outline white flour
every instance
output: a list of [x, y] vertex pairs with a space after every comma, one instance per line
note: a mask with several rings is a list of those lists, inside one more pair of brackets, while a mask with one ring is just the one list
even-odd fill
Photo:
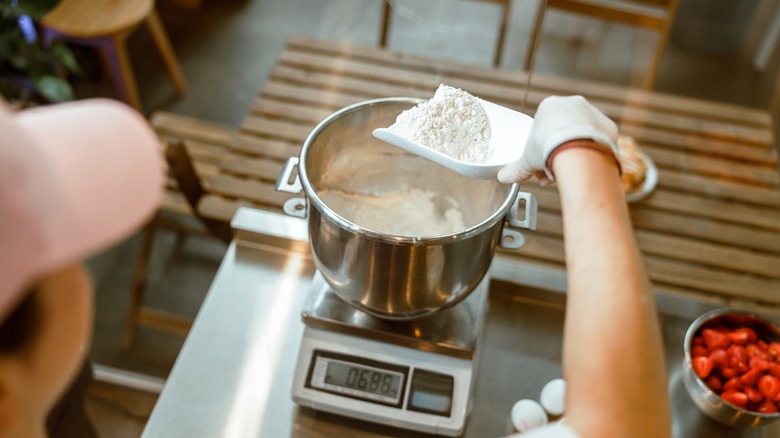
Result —
[[349, 193], [337, 190], [323, 190], [317, 194], [323, 202], [340, 215], [350, 221], [367, 229], [393, 235], [412, 237], [439, 236], [461, 231], [466, 228], [463, 215], [454, 201], [430, 191], [418, 189], [407, 189], [407, 190], [376, 195]]
[[492, 156], [492, 150], [487, 140], [490, 136], [487, 116], [477, 98], [462, 90], [442, 84], [431, 99], [401, 113], [388, 129], [398, 135], [461, 161], [472, 163], [484, 163]]

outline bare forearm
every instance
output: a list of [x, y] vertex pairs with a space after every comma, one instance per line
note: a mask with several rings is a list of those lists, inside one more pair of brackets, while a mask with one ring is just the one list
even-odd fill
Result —
[[[585, 436], [642, 436], [663, 437], [670, 433], [667, 384], [661, 340], [651, 288], [635, 240], [615, 165], [596, 152], [582, 149], [572, 149], [561, 153], [555, 160], [553, 171], [557, 174], [563, 212], [566, 258], [569, 288], [568, 292], [563, 364], [567, 381], [567, 420]], [[594, 416], [594, 407], [602, 414]]]

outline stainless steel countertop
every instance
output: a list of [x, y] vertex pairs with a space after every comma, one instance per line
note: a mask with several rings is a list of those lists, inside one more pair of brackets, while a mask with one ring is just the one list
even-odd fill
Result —
[[[233, 222], [239, 233], [228, 250], [143, 433], [143, 437], [346, 437], [429, 436], [322, 413], [295, 405], [291, 397], [293, 374], [303, 327], [300, 310], [315, 271], [306, 243], [306, 228], [303, 220], [257, 210], [241, 209]], [[513, 267], [497, 257], [491, 270], [493, 281], [474, 395], [474, 406], [464, 436], [499, 437], [509, 432], [509, 412], [515, 401], [524, 398], [538, 399], [542, 386], [551, 379], [561, 377], [561, 353], [565, 295], [555, 292], [565, 288], [565, 279], [535, 267]], [[687, 327], [698, 314], [712, 308], [712, 303], [664, 301], [664, 297], [659, 297], [670, 379], [669, 389], [674, 417], [673, 436], [681, 438], [700, 437], [780, 437], [780, 422], [765, 428], [743, 430], [725, 427], [705, 417], [690, 399], [681, 380], [682, 342]], [[554, 291], [543, 291], [516, 284], [518, 277], [537, 287], [546, 285]]]

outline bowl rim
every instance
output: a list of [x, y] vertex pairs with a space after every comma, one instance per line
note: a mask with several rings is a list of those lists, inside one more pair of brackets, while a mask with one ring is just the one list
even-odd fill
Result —
[[410, 108], [428, 99], [413, 97], [395, 96], [378, 98], [360, 101], [343, 107], [327, 116], [310, 131], [303, 143], [299, 155], [298, 172], [300, 183], [308, 205], [319, 210], [325, 217], [343, 229], [366, 238], [399, 246], [442, 245], [467, 239], [488, 231], [498, 224], [504, 224], [506, 218], [517, 198], [519, 190], [519, 183], [505, 184], [500, 188], [505, 191], [504, 198], [500, 205], [490, 214], [477, 223], [452, 233], [422, 236], [407, 236], [376, 231], [355, 223], [347, 219], [322, 200], [310, 181], [307, 166], [309, 152], [318, 136], [330, 126], [341, 118], [368, 108], [389, 104], [407, 104]]
[[684, 352], [684, 366], [686, 369], [690, 368], [690, 373], [693, 378], [695, 383], [708, 394], [716, 397], [729, 407], [741, 413], [758, 416], [769, 419], [776, 419], [780, 418], [780, 411], [769, 414], [739, 407], [730, 403], [724, 399], [707, 385], [696, 373], [692, 368], [691, 346], [694, 335], [708, 322], [718, 317], [730, 314], [737, 314], [743, 316], [749, 317], [761, 323], [766, 325], [780, 336], [780, 326], [772, 320], [757, 312], [738, 308], [718, 308], [705, 313], [694, 320], [690, 325], [686, 333], [683, 344]]

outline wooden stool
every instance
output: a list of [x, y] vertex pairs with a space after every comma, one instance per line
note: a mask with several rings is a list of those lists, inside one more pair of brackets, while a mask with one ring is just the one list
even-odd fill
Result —
[[46, 42], [58, 38], [69, 42], [91, 46], [98, 48], [110, 73], [119, 98], [141, 111], [141, 105], [133, 72], [126, 47], [126, 39], [143, 23], [147, 24], [176, 90], [181, 94], [187, 93], [187, 85], [160, 19], [155, 9], [153, 0], [63, 0], [42, 19]]

